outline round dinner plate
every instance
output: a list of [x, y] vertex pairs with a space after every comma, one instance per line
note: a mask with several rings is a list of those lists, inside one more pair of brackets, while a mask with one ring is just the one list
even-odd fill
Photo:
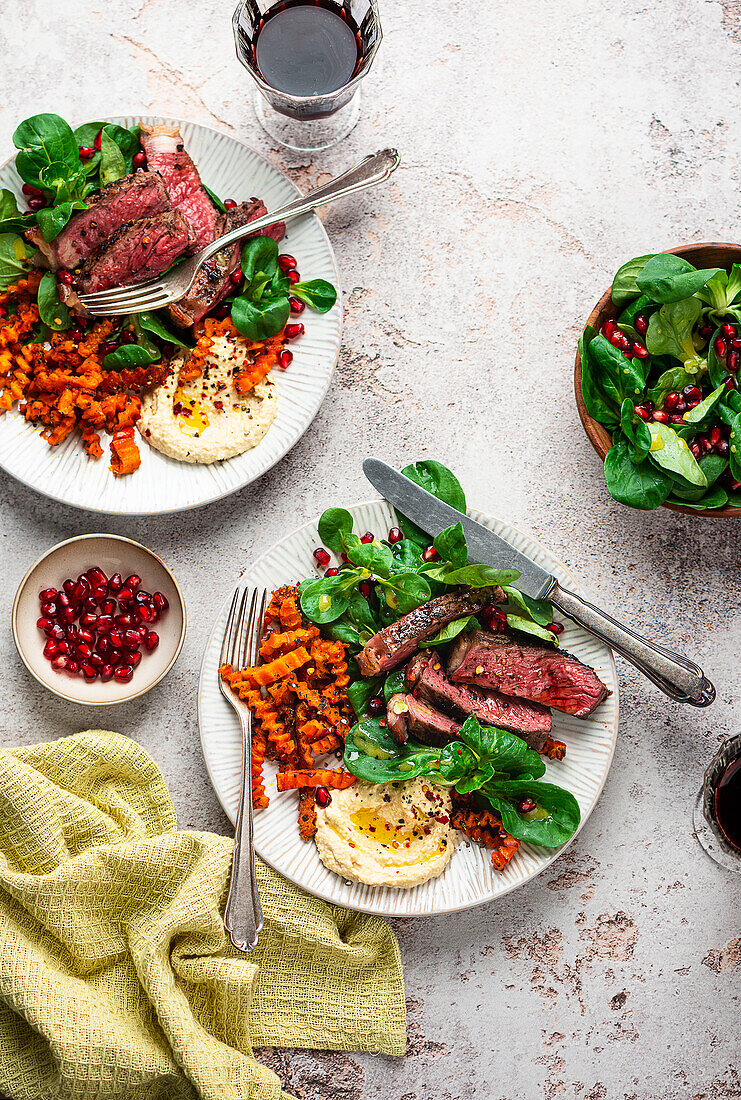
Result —
[[[257, 447], [231, 459], [206, 466], [180, 462], [163, 455], [140, 439], [141, 467], [130, 476], [114, 477], [109, 467], [107, 436], [103, 436], [104, 456], [95, 462], [85, 455], [77, 432], [53, 448], [41, 439], [40, 430], [25, 421], [16, 409], [0, 416], [0, 467], [13, 477], [42, 494], [72, 506], [114, 515], [149, 515], [182, 511], [220, 499], [250, 484], [277, 463], [306, 431], [321, 405], [339, 355], [342, 321], [341, 291], [334, 253], [322, 224], [315, 215], [307, 215], [290, 222], [281, 249], [294, 255], [303, 278], [326, 278], [338, 288], [338, 303], [326, 314], [304, 311], [305, 335], [290, 346], [294, 356], [288, 371], [274, 370], [270, 376], [277, 388], [278, 416]], [[253, 150], [228, 135], [194, 123], [152, 116], [139, 115], [104, 119], [129, 127], [142, 123], [161, 122], [177, 126], [205, 184], [221, 198], [246, 200], [256, 195], [271, 211], [299, 195], [295, 184]], [[11, 160], [0, 169], [0, 187], [10, 188], [20, 199], [22, 183]]]
[[[499, 897], [531, 880], [553, 862], [565, 848], [554, 850], [523, 844], [503, 873], [493, 870], [488, 850], [470, 842], [462, 834], [449, 865], [440, 877], [410, 889], [371, 887], [346, 881], [323, 866], [314, 843], [300, 840], [297, 821], [297, 792], [277, 794], [274, 764], [267, 763], [265, 770], [269, 807], [255, 813], [255, 842], [258, 855], [297, 886], [331, 903], [384, 916], [428, 916], [472, 907]], [[613, 694], [585, 721], [553, 711], [553, 736], [567, 743], [567, 754], [562, 762], [548, 762], [545, 779], [571, 790], [580, 804], [582, 827], [595, 805], [609, 771], [617, 736], [619, 707], [617, 676], [611, 651], [586, 631], [567, 620], [560, 640], [565, 649], [594, 669]], [[231, 594], [222, 608], [205, 650], [200, 676], [198, 713], [202, 748], [208, 773], [221, 805], [234, 823], [238, 806], [241, 757], [241, 734], [236, 714], [222, 696], [218, 684], [219, 655]], [[277, 543], [247, 569], [239, 584], [272, 588], [317, 575], [311, 551], [320, 543], [316, 523], [308, 523]], [[581, 590], [566, 568], [535, 540], [502, 521], [469, 508], [469, 516], [500, 535], [574, 591]], [[396, 524], [395, 512], [387, 502], [378, 501], [350, 507], [356, 530], [371, 530], [380, 535]]]

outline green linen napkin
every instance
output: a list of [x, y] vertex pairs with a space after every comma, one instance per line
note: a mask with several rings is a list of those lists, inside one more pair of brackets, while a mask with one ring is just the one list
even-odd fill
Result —
[[253, 1059], [252, 1045], [374, 1051], [398, 1055], [405, 1050], [405, 1010], [399, 949], [391, 929], [379, 918], [351, 913], [306, 895], [260, 862], [257, 873], [266, 924], [255, 952], [245, 956], [231, 946], [221, 924], [233, 850], [233, 840], [207, 833], [176, 831], [176, 816], [162, 776], [152, 759], [130, 739], [107, 731], [89, 731], [50, 743], [0, 752], [0, 1093], [12, 1100], [196, 1100], [272, 1100], [282, 1095], [276, 1075]]

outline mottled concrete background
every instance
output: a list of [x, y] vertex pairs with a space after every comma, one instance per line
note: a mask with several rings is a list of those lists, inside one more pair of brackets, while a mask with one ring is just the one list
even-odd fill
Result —
[[[183, 826], [228, 831], [202, 764], [196, 718], [197, 669], [216, 608], [243, 565], [287, 531], [328, 505], [369, 497], [359, 463], [370, 452], [399, 464], [421, 455], [438, 456], [459, 473], [472, 502], [533, 532], [629, 623], [701, 659], [719, 689], [711, 712], [672, 705], [622, 663], [622, 726], [611, 774], [593, 816], [570, 851], [537, 881], [497, 904], [445, 919], [397, 921], [409, 996], [410, 1044], [406, 1059], [277, 1052], [272, 1056], [293, 1094], [311, 1100], [448, 1100], [453, 1098], [623, 1100], [738, 1098], [739, 881], [707, 860], [692, 837], [690, 810], [705, 764], [723, 737], [738, 731], [739, 523], [628, 510], [610, 501], [597, 460], [580, 428], [572, 393], [574, 345], [581, 324], [620, 261], [689, 240], [739, 240], [741, 15], [735, 0], [520, 0], [385, 0], [385, 42], [365, 94], [362, 120], [350, 139], [329, 154], [286, 161], [254, 121], [248, 82], [232, 56], [229, 0], [62, 0], [3, 4], [0, 136], [5, 151], [17, 120], [46, 108], [75, 120], [139, 110], [179, 115], [223, 129], [252, 144], [304, 186], [324, 178], [369, 150], [395, 143], [404, 161], [389, 187], [330, 210], [325, 219], [343, 275], [346, 315], [342, 357], [325, 405], [299, 446], [261, 482], [220, 504], [177, 518], [114, 522], [54, 505], [4, 478], [0, 482], [3, 589], [0, 610], [4, 740], [12, 746], [107, 722], [141, 742], [165, 770]], [[12, 594], [28, 563], [52, 544], [75, 533], [103, 529], [139, 538], [165, 557], [184, 585], [191, 627], [180, 663], [161, 689], [115, 714], [80, 712], [36, 688], [15, 655], [8, 626]]]

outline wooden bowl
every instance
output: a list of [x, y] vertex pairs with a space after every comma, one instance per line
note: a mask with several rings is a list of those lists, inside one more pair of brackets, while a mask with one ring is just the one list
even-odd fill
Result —
[[[732, 264], [741, 262], [741, 245], [709, 242], [685, 245], [665, 250], [665, 252], [679, 255], [698, 268], [720, 267], [728, 269]], [[576, 402], [580, 418], [586, 433], [596, 452], [603, 461], [612, 444], [611, 434], [606, 428], [591, 417], [587, 411], [582, 394], [582, 377], [581, 358], [577, 349], [574, 378]], [[662, 507], [681, 513], [706, 518], [741, 516], [741, 506], [728, 505], [719, 509], [697, 510], [665, 502]], [[599, 331], [605, 321], [621, 312], [613, 305], [609, 288], [591, 312], [587, 323]]]

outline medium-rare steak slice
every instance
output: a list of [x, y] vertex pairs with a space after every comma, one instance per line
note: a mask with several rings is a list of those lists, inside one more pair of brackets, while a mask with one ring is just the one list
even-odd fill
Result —
[[586, 718], [610, 693], [592, 668], [583, 664], [570, 654], [545, 646], [517, 644], [505, 635], [493, 635], [478, 630], [456, 641], [448, 660], [448, 675], [453, 682], [471, 684], [542, 704], [581, 718]]
[[217, 216], [214, 206], [202, 185], [197, 168], [185, 149], [182, 137], [178, 130], [162, 125], [149, 127], [142, 125], [141, 130], [141, 141], [145, 151], [149, 169], [160, 173], [164, 181], [173, 207], [180, 210], [192, 228], [192, 250], [196, 251], [210, 242], [215, 236]]
[[52, 270], [75, 268], [90, 256], [123, 224], [158, 214], [170, 209], [171, 203], [162, 178], [155, 172], [139, 172], [112, 182], [86, 199], [87, 209], [74, 213], [67, 224], [52, 242], [45, 242], [38, 227], [28, 232], [27, 237], [39, 249]]
[[389, 700], [387, 710], [387, 722], [393, 738], [400, 745], [406, 743], [409, 735], [425, 744], [436, 747], [442, 747], [457, 737], [461, 728], [461, 724], [438, 712], [423, 701], [410, 694], [399, 693], [392, 696]]
[[433, 637], [441, 628], [454, 620], [475, 614], [490, 602], [503, 602], [505, 593], [497, 586], [492, 588], [470, 589], [446, 594], [430, 600], [375, 635], [358, 655], [357, 660], [363, 676], [369, 676], [390, 670], [407, 660], [417, 650], [419, 643]]
[[168, 210], [154, 217], [143, 219], [121, 226], [83, 266], [79, 279], [81, 289], [88, 293], [145, 281], [163, 272], [188, 249], [189, 227], [183, 215], [177, 210]]
[[[220, 251], [203, 265], [193, 285], [185, 297], [170, 307], [170, 314], [175, 323], [181, 326], [191, 326], [213, 308], [232, 288], [230, 275], [239, 265], [242, 242], [238, 243]], [[259, 199], [253, 199], [221, 214], [216, 225], [216, 236], [220, 236], [266, 214], [268, 210]], [[280, 242], [285, 233], [285, 223], [278, 222], [259, 233]]]
[[438, 654], [433, 652], [419, 670], [415, 669], [417, 690], [421, 699], [457, 718], [464, 718], [471, 714], [484, 724], [514, 732], [525, 740], [529, 748], [551, 759], [563, 759], [566, 751], [566, 744], [549, 737], [552, 725], [550, 711], [539, 704], [505, 696], [495, 691], [483, 691], [476, 687], [463, 684], [453, 684], [446, 678]]

